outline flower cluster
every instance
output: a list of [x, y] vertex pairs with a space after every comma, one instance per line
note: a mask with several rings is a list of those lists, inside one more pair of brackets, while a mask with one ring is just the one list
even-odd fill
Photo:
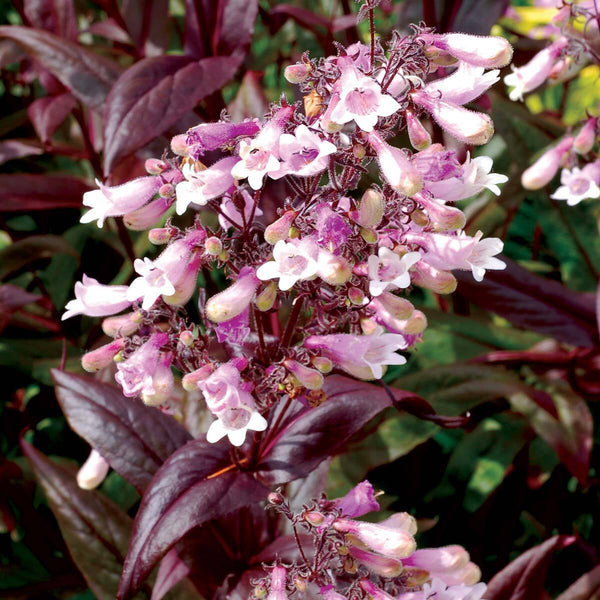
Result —
[[[182, 373], [184, 389], [201, 391], [215, 420], [207, 433], [211, 443], [227, 436], [236, 447], [244, 443], [247, 431], [264, 431], [271, 409], [284, 396], [312, 405], [324, 401], [323, 380], [334, 368], [364, 380], [381, 378], [388, 366], [405, 364], [404, 353], [420, 341], [427, 319], [404, 295], [415, 284], [439, 294], [451, 293], [457, 285], [451, 270], [467, 270], [480, 282], [487, 270], [506, 267], [496, 255], [503, 249], [501, 240], [465, 233], [465, 214], [453, 204], [487, 190], [497, 194], [506, 177], [492, 173], [492, 159], [432, 143], [433, 122], [459, 146], [487, 143], [494, 130], [489, 115], [464, 108], [498, 80], [498, 68], [509, 63], [513, 50], [504, 38], [436, 33], [421, 27], [405, 37], [395, 33], [387, 45], [339, 47], [338, 55], [316, 60], [304, 56], [301, 62], [288, 66], [284, 76], [304, 94], [304, 107], [283, 100], [262, 120], [205, 122], [172, 139], [172, 153], [146, 162], [147, 175], [116, 187], [103, 186], [85, 194], [83, 222], [96, 221], [100, 227], [107, 217], [122, 217], [127, 228], [148, 231], [150, 242], [166, 246], [156, 259], [135, 259], [136, 278], [127, 286], [106, 286], [87, 276], [79, 284], [63, 318], [79, 314], [105, 317], [102, 330], [115, 340], [83, 356], [84, 368], [94, 371], [117, 362], [116, 378], [126, 396], [140, 396], [147, 404], [168, 407], [176, 384], [174, 369]], [[231, 282], [223, 291], [199, 299], [199, 321], [194, 322], [185, 307], [196, 291], [199, 271], [207, 280], [218, 270]], [[397, 147], [393, 141], [404, 130], [414, 149]], [[151, 228], [166, 218], [164, 226]]]
[[481, 600], [486, 590], [486, 585], [479, 582], [481, 573], [464, 548], [454, 545], [438, 548], [418, 549], [414, 537], [417, 531], [416, 519], [406, 513], [397, 513], [378, 523], [363, 522], [356, 518], [380, 509], [372, 485], [364, 480], [342, 498], [330, 501], [324, 495], [296, 513], [292, 512], [284, 497], [277, 492], [270, 495], [271, 506], [290, 521], [298, 548], [297, 559], [287, 566], [280, 562], [264, 567], [270, 575], [254, 582], [254, 597], [272, 600], [287, 600], [300, 592], [312, 597], [327, 600], [429, 600]]

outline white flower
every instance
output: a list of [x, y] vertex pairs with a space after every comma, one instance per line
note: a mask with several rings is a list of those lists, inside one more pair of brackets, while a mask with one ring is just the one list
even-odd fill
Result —
[[410, 252], [401, 257], [399, 255], [385, 247], [379, 247], [378, 256], [372, 255], [368, 258], [369, 291], [372, 296], [378, 296], [388, 289], [399, 288], [407, 288], [410, 284], [410, 277], [409, 270], [421, 257], [420, 252]]
[[289, 290], [297, 281], [309, 279], [315, 276], [318, 270], [318, 247], [313, 240], [306, 238], [299, 242], [287, 242], [281, 239], [276, 243], [273, 249], [274, 260], [263, 264], [256, 270], [256, 276], [261, 280], [279, 279], [279, 288], [283, 291]]
[[224, 437], [228, 436], [230, 443], [235, 446], [240, 446], [244, 443], [246, 436], [247, 430], [258, 431], [264, 431], [268, 425], [266, 419], [255, 410], [246, 406], [241, 405], [237, 408], [227, 409], [220, 413], [215, 421], [212, 422], [208, 430], [206, 439], [210, 443], [216, 443]]
[[261, 189], [264, 176], [271, 171], [279, 171], [280, 163], [277, 157], [263, 142], [259, 134], [255, 139], [250, 140], [246, 139], [241, 141], [239, 151], [240, 160], [235, 164], [231, 170], [231, 175], [236, 179], [242, 179], [247, 178], [250, 186], [255, 190]]
[[75, 282], [75, 299], [68, 302], [65, 307], [66, 311], [63, 315], [61, 321], [76, 315], [81, 314], [92, 316], [108, 316], [119, 312], [130, 305], [132, 303], [126, 298], [127, 286], [117, 285], [113, 286], [100, 284], [97, 280], [84, 274], [82, 282]]
[[573, 206], [585, 199], [596, 199], [600, 197], [600, 189], [593, 177], [594, 173], [588, 168], [589, 164], [582, 170], [575, 166], [572, 170], [563, 169], [561, 173], [561, 186], [550, 197], [557, 200], [566, 200], [569, 206]]

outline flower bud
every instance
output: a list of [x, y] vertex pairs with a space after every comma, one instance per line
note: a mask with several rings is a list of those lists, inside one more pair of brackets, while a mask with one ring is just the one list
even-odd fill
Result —
[[279, 241], [288, 239], [290, 228], [296, 216], [295, 211], [290, 211], [285, 212], [281, 217], [272, 223], [265, 229], [264, 238], [269, 244], [274, 245]]
[[276, 492], [272, 492], [270, 493], [269, 493], [267, 498], [269, 503], [273, 504], [274, 505], [282, 505], [284, 502], [284, 498], [281, 493]]
[[430, 134], [411, 109], [407, 109], [405, 113], [408, 134], [411, 145], [417, 150], [423, 150], [432, 144], [432, 140]]
[[271, 280], [266, 286], [256, 297], [255, 304], [260, 311], [264, 312], [269, 310], [273, 307], [277, 297], [277, 289], [278, 291], [277, 283]]
[[264, 598], [267, 594], [267, 590], [263, 584], [257, 584], [253, 589], [253, 596], [256, 598], [260, 600]]
[[329, 358], [318, 356], [311, 358], [312, 365], [321, 372], [326, 374], [332, 371], [333, 367], [333, 362]]
[[198, 383], [208, 378], [215, 370], [215, 365], [212, 363], [207, 363], [200, 368], [183, 376], [182, 381], [182, 387], [189, 392], [194, 391], [198, 389]]
[[361, 227], [359, 231], [361, 236], [365, 242], [369, 244], [373, 244], [377, 243], [379, 239], [379, 235], [375, 230]]
[[308, 118], [316, 117], [322, 111], [323, 105], [323, 100], [321, 96], [313, 89], [308, 95], [304, 96], [303, 100], [305, 113]]
[[594, 117], [589, 118], [575, 137], [573, 143], [573, 148], [576, 153], [584, 155], [591, 151], [596, 140], [596, 131], [598, 119]]
[[285, 591], [287, 576], [287, 571], [284, 567], [276, 566], [271, 570], [271, 588], [267, 600], [288, 600], [288, 596]]
[[358, 288], [352, 287], [348, 291], [348, 296], [352, 304], [359, 306], [362, 306], [365, 302], [365, 295], [363, 291]]
[[192, 332], [188, 330], [185, 330], [180, 333], [179, 338], [180, 343], [187, 347], [191, 347], [194, 343], [195, 340], [193, 332]]
[[357, 223], [363, 227], [368, 228], [373, 228], [379, 225], [383, 217], [385, 206], [383, 196], [376, 189], [368, 189], [363, 195], [360, 202], [357, 219]]
[[353, 154], [357, 159], [361, 160], [365, 157], [366, 153], [366, 149], [364, 145], [356, 143], [353, 146], [352, 150]]
[[181, 134], [173, 137], [171, 141], [171, 149], [176, 155], [184, 157], [188, 156], [187, 134]]
[[223, 248], [221, 240], [214, 236], [210, 236], [205, 242], [205, 247], [206, 253], [213, 256], [217, 256], [221, 253]]
[[355, 546], [349, 546], [349, 552], [353, 558], [368, 568], [371, 572], [384, 577], [397, 577], [403, 570], [403, 565], [401, 561], [396, 559], [376, 554]]
[[174, 306], [183, 306], [190, 300], [196, 289], [197, 285], [197, 278], [202, 259], [200, 252], [195, 251], [192, 255], [187, 266], [184, 271], [182, 276], [174, 285], [175, 289], [175, 293], [169, 296], [163, 295], [163, 300], [168, 304]]
[[156, 245], [160, 245], [168, 243], [172, 237], [170, 228], [153, 228], [148, 233], [148, 238], [150, 242]]
[[358, 568], [356, 562], [349, 556], [345, 559], [343, 567], [345, 572], [349, 574], [354, 574], [357, 572]]
[[513, 50], [511, 44], [504, 38], [497, 36], [482, 36], [460, 33], [432, 34], [421, 34], [420, 38], [426, 43], [434, 46], [469, 64], [487, 68], [497, 68], [506, 66], [512, 59]]
[[287, 66], [284, 71], [284, 77], [289, 83], [296, 84], [303, 82], [307, 78], [310, 73], [312, 69], [311, 65], [308, 63], [298, 63], [291, 65]]
[[536, 190], [542, 188], [552, 180], [560, 167], [562, 157], [571, 147], [573, 143], [573, 138], [569, 136], [565, 138], [555, 146], [546, 151], [527, 169], [522, 173], [521, 182], [524, 188], [531, 190]]
[[142, 321], [142, 315], [138, 312], [134, 312], [123, 315], [105, 318], [102, 322], [102, 329], [105, 334], [113, 338], [119, 335], [125, 337], [129, 336], [135, 332], [139, 327]]
[[301, 364], [296, 361], [289, 359], [287, 359], [282, 362], [289, 372], [290, 371], [299, 382], [303, 386], [310, 390], [316, 390], [321, 389], [324, 383], [323, 375], [318, 371], [312, 369]]
[[92, 490], [99, 486], [105, 478], [109, 469], [109, 463], [93, 448], [88, 458], [84, 464], [79, 470], [77, 474], [77, 483], [80, 488], [87, 490]]
[[89, 372], [96, 372], [107, 366], [113, 362], [114, 357], [124, 348], [125, 338], [119, 338], [111, 342], [83, 355], [81, 362], [83, 369]]
[[376, 332], [378, 328], [378, 324], [374, 319], [368, 318], [363, 318], [360, 322], [361, 327], [363, 334], [368, 336], [372, 335]]
[[300, 592], [305, 592], [307, 589], [307, 584], [305, 579], [297, 575], [294, 579], [294, 585], [296, 589]]
[[165, 183], [159, 188], [158, 193], [162, 198], [173, 198], [175, 195], [175, 187], [170, 183]]
[[240, 272], [237, 280], [229, 287], [225, 290], [210, 298], [207, 302], [205, 308], [206, 316], [215, 323], [221, 323], [229, 320], [241, 314], [249, 305], [255, 293], [260, 281], [256, 276], [254, 269], [250, 267], [244, 267]]
[[321, 513], [314, 511], [308, 511], [303, 514], [304, 520], [310, 524], [314, 526], [318, 526], [322, 525], [324, 521], [324, 517]]
[[344, 257], [331, 254], [322, 259], [321, 257], [319, 258], [318, 273], [319, 277], [331, 285], [340, 285], [345, 283], [352, 277], [352, 265]]
[[154, 158], [150, 158], [145, 161], [145, 168], [148, 174], [153, 175], [159, 175], [165, 171], [169, 168], [168, 164], [163, 161], [159, 159]]
[[429, 198], [423, 194], [419, 194], [415, 199], [426, 209], [429, 219], [433, 225], [435, 231], [450, 231], [462, 229], [466, 222], [466, 217], [462, 210], [455, 207], [449, 206], [438, 200]]
[[160, 220], [161, 216], [171, 207], [172, 201], [162, 197], [148, 203], [144, 206], [123, 216], [123, 222], [128, 229], [135, 231], [145, 231]]
[[144, 403], [149, 406], [158, 406], [169, 400], [174, 388], [174, 378], [171, 368], [171, 364], [173, 360], [173, 355], [171, 352], [161, 353], [155, 372], [152, 377], [152, 381], [153, 393], [142, 393], [141, 397]]
[[436, 269], [421, 259], [416, 263], [415, 268], [411, 275], [412, 282], [416, 285], [429, 289], [439, 294], [448, 294], [454, 292], [457, 286], [457, 282], [454, 276], [449, 272]]

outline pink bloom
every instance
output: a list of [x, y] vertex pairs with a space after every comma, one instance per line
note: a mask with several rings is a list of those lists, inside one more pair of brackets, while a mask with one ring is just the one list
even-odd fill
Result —
[[[231, 197], [224, 197], [219, 208], [222, 214], [218, 214], [218, 220], [221, 227], [225, 230], [229, 229], [234, 223], [241, 229], [244, 223], [249, 223], [251, 216], [258, 217], [263, 215], [263, 211], [257, 206], [255, 207], [255, 200], [245, 189], [241, 191], [241, 198], [243, 201], [243, 208], [238, 207]], [[237, 197], [239, 202], [240, 196]]]
[[334, 500], [335, 507], [340, 510], [341, 514], [346, 517], [359, 517], [371, 512], [380, 510], [380, 506], [376, 499], [373, 487], [369, 481], [365, 480], [357, 485], [348, 492], [344, 497]]
[[170, 207], [173, 203], [171, 198], [160, 197], [137, 209], [124, 215], [123, 222], [127, 228], [136, 231], [144, 231], [152, 227]]
[[135, 179], [118, 186], [110, 187], [103, 185], [98, 179], [96, 183], [100, 189], [86, 192], [83, 196], [83, 205], [92, 208], [82, 216], [80, 220], [83, 224], [96, 220], [99, 228], [103, 226], [104, 220], [108, 217], [121, 216], [136, 210], [143, 206], [155, 195], [162, 183], [159, 177], [150, 176]]
[[332, 253], [337, 254], [352, 233], [352, 229], [344, 218], [336, 212], [332, 211], [327, 203], [320, 203], [315, 209], [317, 217], [316, 222], [316, 227], [318, 236], [317, 240], [319, 244], [325, 247]]
[[305, 347], [310, 349], [319, 350], [321, 354], [330, 359], [340, 368], [350, 374], [360, 379], [380, 379], [383, 375], [383, 366], [388, 365], [401, 365], [406, 363], [406, 359], [395, 352], [400, 349], [405, 349], [407, 345], [404, 336], [396, 334], [385, 334], [381, 328], [371, 335], [333, 334], [321, 336], [310, 336], [304, 342]]
[[499, 80], [497, 68], [491, 71], [485, 72], [483, 67], [476, 67], [462, 61], [456, 70], [450, 75], [427, 84], [423, 90], [428, 94], [434, 97], [438, 96], [444, 101], [455, 104], [462, 105], [472, 101], [482, 94]]
[[266, 262], [257, 269], [256, 276], [261, 280], [279, 279], [279, 288], [283, 291], [287, 291], [299, 281], [313, 278], [317, 274], [319, 249], [316, 243], [311, 238], [304, 238], [300, 241], [285, 242], [281, 240], [276, 243], [273, 249], [273, 261]]
[[251, 332], [249, 325], [249, 308], [247, 307], [242, 313], [231, 319], [217, 324], [215, 330], [218, 342], [228, 341], [235, 344], [241, 344], [247, 339]]
[[407, 288], [410, 284], [410, 275], [409, 271], [410, 267], [420, 260], [421, 256], [419, 252], [409, 252], [401, 257], [396, 253], [383, 246], [379, 248], [378, 256], [372, 255], [368, 258], [369, 291], [372, 296], [378, 296], [388, 289], [401, 288]]
[[[434, 577], [431, 583], [425, 583], [423, 587], [423, 596], [424, 600], [434, 599], [435, 600], [481, 600], [487, 588], [486, 584], [480, 583], [472, 586], [462, 585], [453, 585], [448, 587], [443, 581]], [[404, 600], [404, 596], [399, 597]]]
[[207, 302], [205, 308], [206, 315], [213, 323], [222, 323], [240, 315], [249, 305], [261, 281], [256, 276], [254, 269], [250, 267], [243, 267], [240, 272], [236, 281], [230, 286], [223, 291], [210, 298]]
[[346, 48], [347, 55], [351, 58], [355, 66], [364, 72], [370, 71], [370, 47], [359, 42], [356, 42]]
[[436, 232], [443, 231], [452, 231], [462, 229], [466, 222], [466, 215], [458, 208], [446, 205], [444, 200], [427, 197], [426, 195], [419, 193], [414, 198], [425, 208], [430, 224]]
[[586, 165], [582, 170], [575, 166], [572, 170], [563, 169], [561, 176], [561, 186], [550, 197], [557, 200], [565, 200], [569, 206], [573, 206], [585, 199], [596, 199], [600, 197], [600, 160]]
[[176, 212], [180, 215], [184, 213], [190, 204], [206, 205], [209, 200], [223, 195], [234, 183], [234, 179], [231, 173], [231, 169], [237, 162], [236, 157], [227, 157], [218, 161], [205, 170], [197, 163], [184, 162], [182, 170], [185, 180], [176, 185]]
[[397, 559], [377, 554], [364, 549], [351, 545], [349, 547], [349, 554], [357, 561], [366, 567], [372, 573], [385, 577], [395, 577], [401, 573], [403, 569], [403, 563]]
[[81, 361], [83, 369], [89, 372], [96, 372], [111, 364], [114, 358], [124, 347], [125, 339], [123, 338], [119, 338], [109, 343], [84, 354]]
[[388, 117], [400, 109], [399, 103], [390, 95], [382, 93], [380, 85], [373, 79], [364, 75], [354, 66], [348, 65], [343, 68], [341, 76], [337, 83], [340, 95], [339, 100], [331, 114], [330, 119], [335, 123], [344, 124], [354, 120], [359, 128], [369, 132], [373, 130], [380, 116]]
[[508, 86], [513, 87], [509, 95], [510, 99], [514, 101], [519, 100], [523, 100], [523, 94], [535, 89], [544, 83], [548, 77], [556, 61], [563, 50], [568, 44], [568, 38], [562, 37], [552, 44], [539, 52], [524, 66], [517, 68], [511, 66], [514, 72], [504, 77], [504, 83]]
[[447, 573], [454, 573], [461, 570], [468, 564], [470, 559], [468, 553], [462, 546], [456, 545], [452, 545], [439, 548], [430, 548], [417, 550], [402, 561], [405, 565], [419, 568], [427, 571], [434, 576], [438, 577], [447, 583], [442, 576]]
[[279, 142], [279, 152], [282, 162], [278, 171], [268, 173], [272, 178], [277, 179], [289, 174], [305, 177], [316, 175], [326, 169], [329, 163], [329, 156], [337, 151], [336, 146], [330, 142], [325, 140], [316, 132], [311, 130], [305, 125], [300, 125], [295, 130], [293, 135], [285, 133], [281, 135]]
[[573, 143], [573, 138], [569, 136], [561, 140], [558, 144], [547, 150], [527, 169], [522, 173], [521, 182], [524, 188], [531, 190], [535, 190], [540, 189], [550, 182], [556, 174], [560, 166], [561, 161], [565, 153], [570, 150]]
[[188, 130], [186, 139], [187, 151], [187, 155], [196, 160], [207, 151], [214, 150], [226, 144], [240, 136], [251, 136], [258, 132], [260, 128], [256, 121], [246, 121], [239, 123], [224, 122], [208, 123], [203, 123]]
[[297, 379], [300, 384], [310, 390], [316, 390], [321, 389], [324, 383], [323, 375], [319, 371], [310, 368], [292, 359], [287, 359], [283, 361], [283, 363], [287, 370]]
[[68, 302], [65, 307], [66, 311], [62, 317], [62, 321], [78, 314], [84, 314], [88, 316], [107, 316], [117, 313], [131, 305], [131, 301], [127, 300], [126, 296], [127, 292], [127, 286], [114, 286], [101, 284], [96, 280], [84, 274], [82, 282], [76, 282], [74, 287], [75, 295], [75, 299]]
[[367, 593], [368, 597], [372, 600], [395, 600], [393, 596], [381, 589], [372, 582], [366, 578], [359, 581], [359, 586]]
[[598, 126], [598, 117], [593, 117], [588, 119], [581, 129], [574, 138], [573, 147], [576, 153], [584, 155], [591, 151], [596, 141], [596, 133]]
[[92, 490], [99, 486], [105, 478], [109, 470], [109, 463], [93, 448], [88, 458], [79, 470], [77, 474], [77, 483], [80, 488], [87, 490]]
[[458, 33], [448, 33], [446, 34], [423, 34], [419, 37], [426, 43], [430, 44], [450, 54], [461, 61], [477, 66], [487, 68], [503, 67], [510, 62], [513, 52], [511, 45], [506, 39], [498, 36], [481, 36]]
[[164, 333], [153, 333], [149, 339], [141, 346], [126, 360], [117, 364], [117, 368], [118, 372], [115, 376], [116, 381], [122, 386], [124, 396], [134, 397], [141, 393], [149, 395], [153, 395], [155, 392], [153, 384], [153, 378], [159, 362], [160, 356], [159, 349], [168, 342], [168, 334]]
[[247, 391], [243, 389], [242, 382], [239, 369], [236, 366], [234, 360], [222, 365], [206, 378], [198, 382], [198, 387], [203, 393], [208, 408], [213, 414], [217, 414], [227, 409], [238, 408], [243, 405], [250, 407], [254, 407], [254, 401], [252, 395]]
[[158, 406], [167, 401], [172, 393], [174, 386], [174, 379], [171, 367], [173, 360], [173, 352], [160, 352], [157, 365], [152, 377], [152, 390], [142, 392], [142, 401], [149, 406]]
[[418, 150], [422, 150], [430, 146], [432, 142], [431, 135], [423, 125], [412, 110], [408, 109], [405, 112], [406, 124], [410, 142], [413, 147]]
[[267, 600], [289, 600], [285, 590], [286, 586], [287, 570], [283, 567], [277, 566], [272, 569], [270, 591], [267, 597]]
[[461, 175], [461, 166], [456, 157], [455, 151], [447, 150], [440, 144], [434, 144], [427, 148], [417, 153], [412, 157], [412, 161], [417, 170], [422, 174], [428, 186], [430, 182], [443, 180], [452, 177], [457, 177]]

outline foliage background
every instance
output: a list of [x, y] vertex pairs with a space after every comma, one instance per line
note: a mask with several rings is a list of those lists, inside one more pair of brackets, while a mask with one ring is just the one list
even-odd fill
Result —
[[[308, 2], [260, 1], [250, 45], [233, 41], [227, 28], [217, 35], [204, 29], [218, 6], [237, 3], [172, 0], [32, 1], [8, 2], [0, 1], [0, 65], [3, 77], [0, 86], [0, 375], [4, 387], [0, 417], [0, 597], [37, 598], [94, 598], [68, 552], [54, 516], [18, 446], [21, 433], [39, 450], [70, 469], [84, 461], [90, 448], [69, 428], [54, 396], [49, 370], [64, 361], [67, 370], [78, 372], [81, 353], [98, 342], [102, 334], [97, 320], [84, 317], [60, 322], [61, 310], [83, 272], [103, 282], [122, 283], [132, 274], [131, 257], [152, 251], [144, 233], [129, 232], [113, 222], [103, 229], [79, 224], [81, 196], [98, 176], [116, 184], [142, 172], [145, 156], [160, 156], [170, 137], [202, 119], [215, 119], [226, 106], [234, 119], [261, 115], [287, 88], [282, 69], [308, 49], [313, 57], [334, 52], [333, 40], [350, 43], [368, 35], [365, 24], [355, 27], [351, 0]], [[495, 171], [510, 175], [500, 197], [486, 195], [467, 202], [468, 230], [504, 238], [509, 270], [490, 273], [482, 285], [461, 276], [458, 292], [449, 299], [417, 291], [414, 302], [430, 319], [424, 342], [405, 368], [388, 371], [387, 383], [422, 394], [441, 414], [471, 413], [467, 427], [451, 431], [408, 414], [386, 413], [368, 426], [371, 433], [332, 461], [328, 490], [339, 495], [365, 476], [386, 493], [387, 509], [409, 511], [420, 519], [422, 544], [435, 546], [458, 542], [468, 548], [487, 580], [528, 549], [557, 534], [576, 535], [578, 541], [556, 555], [546, 586], [554, 595], [599, 562], [598, 433], [592, 427], [600, 418], [599, 346], [595, 296], [600, 267], [599, 209], [593, 201], [569, 208], [549, 199], [548, 190], [528, 192], [520, 187], [520, 174], [539, 151], [596, 108], [600, 100], [599, 67], [590, 64], [572, 81], [531, 94], [524, 105], [509, 102], [501, 83], [487, 97], [498, 135], [476, 152], [494, 157]], [[515, 46], [515, 64], [524, 64], [545, 42], [527, 37], [533, 28], [546, 24], [550, 13], [525, 1], [512, 2], [519, 19], [502, 17], [508, 3], [496, 0], [431, 2], [383, 0], [376, 20], [380, 34], [425, 18], [440, 31], [505, 34]], [[231, 71], [209, 96], [199, 90], [190, 107], [177, 114], [132, 112], [127, 104], [135, 95], [135, 85], [115, 84], [119, 75], [150, 59], [184, 53], [198, 60], [218, 54], [233, 57]], [[63, 40], [62, 52], [78, 42], [94, 58], [57, 67], [47, 55], [48, 38], [26, 37], [20, 24]], [[137, 491], [112, 471], [100, 491], [132, 516], [139, 502]], [[210, 273], [204, 283], [210, 290], [223, 283], [218, 273]], [[211, 87], [209, 76], [200, 86]]]

